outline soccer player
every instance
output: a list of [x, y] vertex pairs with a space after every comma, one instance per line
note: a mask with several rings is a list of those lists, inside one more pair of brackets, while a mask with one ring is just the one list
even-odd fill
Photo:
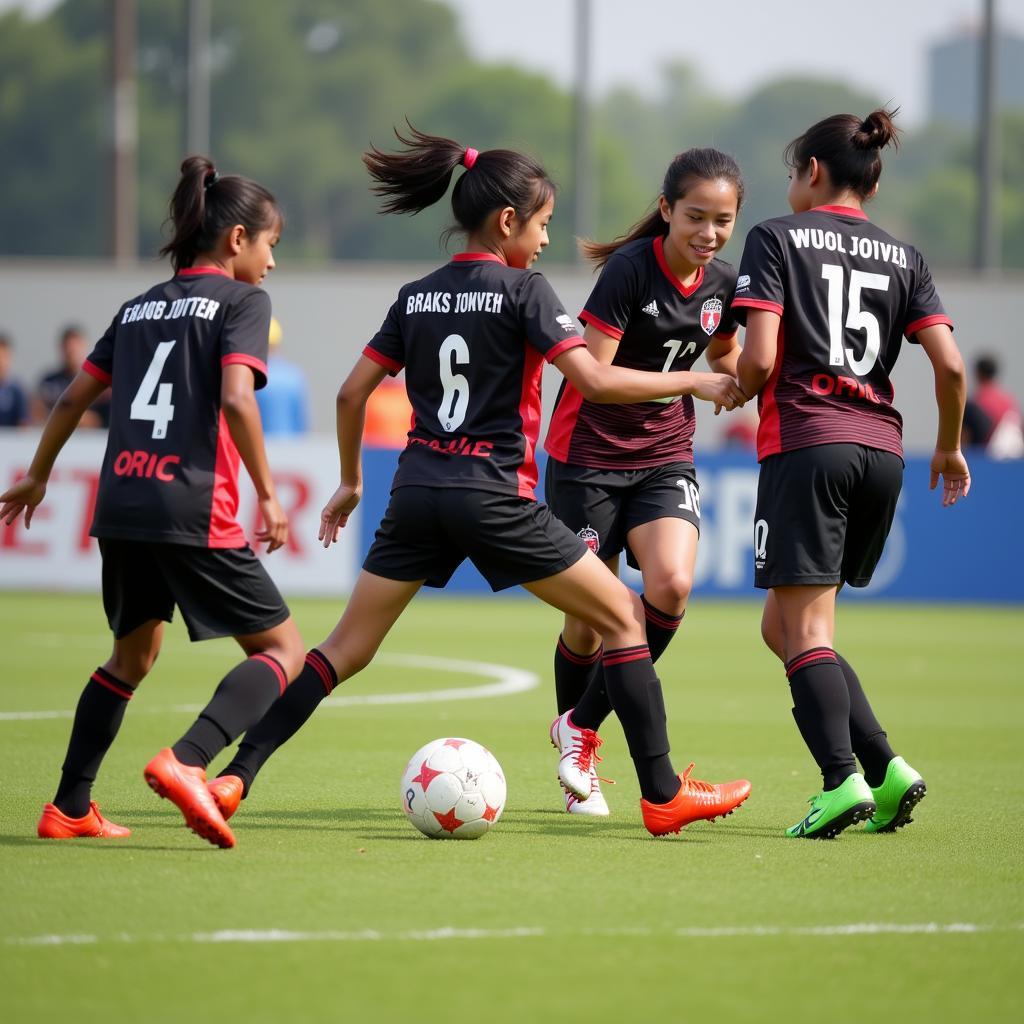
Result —
[[[589, 401], [646, 402], [706, 388], [706, 397], [732, 409], [740, 395], [733, 378], [721, 373], [710, 380], [684, 371], [651, 373], [603, 364], [593, 358], [544, 276], [530, 268], [548, 243], [547, 227], [554, 209], [555, 187], [542, 168], [530, 158], [502, 148], [483, 152], [411, 129], [398, 154], [372, 148], [363, 156], [386, 212], [416, 213], [442, 199], [457, 168], [464, 168], [451, 197], [457, 228], [467, 236], [467, 248], [428, 276], [407, 284], [338, 393], [338, 419], [341, 483], [322, 513], [320, 539], [328, 547], [361, 499], [360, 447], [366, 400], [386, 375], [404, 371], [415, 418], [393, 482], [391, 500], [341, 620], [328, 638], [309, 653], [303, 674], [244, 739], [235, 758], [210, 785], [225, 816], [233, 812], [265, 760], [302, 725], [337, 684], [367, 666], [397, 618], [424, 584], [442, 588], [463, 559], [470, 558], [496, 592], [516, 585], [586, 623], [604, 638], [604, 683], [630, 745], [640, 783], [644, 821], [651, 834], [676, 833], [683, 824], [708, 814], [708, 793], [694, 797], [672, 768], [661, 688], [646, 645], [640, 603], [581, 540], [534, 497], [537, 472], [534, 456], [540, 417], [540, 379], [544, 360], [555, 365]], [[590, 791], [590, 771], [566, 771], [566, 785], [581, 795]], [[730, 787], [729, 809], [743, 800], [751, 787], [743, 780]]]
[[816, 123], [787, 147], [791, 215], [757, 224], [746, 240], [733, 307], [746, 323], [745, 343], [738, 365], [740, 385], [749, 396], [759, 392], [759, 480], [755, 528], [755, 585], [768, 591], [762, 623], [763, 639], [785, 664], [797, 727], [822, 773], [824, 786], [803, 818], [786, 831], [792, 837], [829, 838], [865, 818], [868, 832], [891, 832], [907, 823], [927, 788], [920, 774], [893, 751], [852, 667], [834, 649], [835, 602], [841, 585], [866, 586], [882, 553], [902, 485], [902, 419], [894, 407], [890, 376], [904, 337], [921, 347], [933, 366], [938, 414], [937, 446], [931, 461], [931, 488], [943, 479], [942, 505], [949, 506], [968, 494], [971, 476], [959, 446], [966, 376], [951, 328], [921, 254], [870, 222], [862, 207], [877, 192], [883, 147], [898, 143], [892, 112], [880, 108], [864, 118], [838, 114]]
[[[653, 662], [659, 659], [681, 624], [692, 584], [700, 523], [700, 493], [693, 462], [694, 398], [710, 397], [701, 387], [680, 398], [637, 404], [603, 404], [586, 400], [569, 381], [562, 384], [547, 436], [546, 499], [555, 515], [587, 542], [615, 573], [624, 548], [629, 564], [642, 570], [647, 641]], [[697, 148], [678, 154], [667, 169], [656, 209], [621, 237], [607, 244], [583, 243], [584, 253], [603, 270], [580, 315], [589, 352], [600, 362], [658, 372], [690, 369], [703, 352], [713, 372], [735, 376], [738, 355], [737, 324], [730, 311], [737, 275], [732, 266], [715, 258], [731, 236], [743, 197], [743, 180], [735, 160], [716, 149]], [[601, 636], [578, 617], [567, 616], [553, 656], [558, 716], [550, 732], [561, 758], [585, 758], [591, 767], [591, 791], [584, 801], [565, 791], [565, 808], [569, 813], [604, 816], [609, 813], [590, 748], [600, 742], [580, 732], [596, 732], [611, 710], [601, 676]]]
[[240, 176], [220, 176], [207, 157], [187, 157], [169, 207], [174, 236], [160, 253], [170, 255], [174, 276], [125, 303], [49, 415], [27, 475], [0, 497], [0, 518], [10, 524], [24, 511], [26, 529], [43, 497], [55, 460], [90, 405], [108, 386], [112, 388], [112, 416], [91, 531], [100, 544], [104, 607], [115, 638], [111, 657], [93, 672], [78, 703], [60, 783], [53, 801], [45, 805], [37, 830], [40, 838], [125, 837], [130, 830], [105, 819], [90, 794], [98, 769], [119, 728], [129, 700], [154, 663], [176, 604], [194, 641], [232, 635], [248, 657], [223, 678], [208, 705], [177, 743], [159, 753], [144, 769], [146, 781], [161, 796], [173, 800], [192, 829], [217, 846], [231, 847], [235, 840], [206, 789], [205, 768], [215, 755], [260, 717], [302, 667], [305, 648], [280, 593], [249, 546], [236, 518], [238, 461], [243, 461], [255, 487], [264, 524], [257, 537], [271, 552], [286, 543], [288, 523], [276, 498], [266, 456], [254, 390], [265, 383], [271, 301], [259, 285], [275, 264], [272, 252], [283, 223], [275, 198], [261, 186]]

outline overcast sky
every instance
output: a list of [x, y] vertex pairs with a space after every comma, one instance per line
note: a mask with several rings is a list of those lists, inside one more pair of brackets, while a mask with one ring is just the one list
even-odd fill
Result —
[[[813, 73], [833, 76], [900, 104], [906, 123], [919, 123], [927, 113], [926, 48], [965, 25], [979, 23], [983, 0], [719, 0], [697, 4], [683, 0], [591, 0], [592, 84], [597, 93], [617, 84], [629, 84], [649, 94], [657, 88], [659, 64], [680, 59], [696, 67], [704, 81], [726, 95], [738, 98], [766, 80], [785, 74]], [[574, 0], [444, 0], [459, 12], [471, 49], [481, 59], [516, 63], [543, 71], [567, 86], [574, 76]], [[1024, 36], [1024, 0], [996, 0], [997, 15], [1004, 27]]]

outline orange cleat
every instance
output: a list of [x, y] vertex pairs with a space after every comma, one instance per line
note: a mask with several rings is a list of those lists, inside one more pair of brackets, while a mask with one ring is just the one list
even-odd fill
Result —
[[132, 834], [130, 829], [107, 820], [102, 816], [96, 803], [91, 801], [89, 813], [79, 818], [68, 817], [52, 803], [45, 804], [42, 815], [37, 826], [37, 836], [46, 839], [64, 839], [84, 837], [101, 838], [126, 838]]
[[237, 810], [243, 795], [243, 781], [237, 776], [230, 775], [217, 777], [206, 782], [207, 788], [223, 818], [227, 820], [231, 818]]
[[207, 787], [205, 772], [201, 767], [184, 765], [176, 758], [171, 749], [165, 748], [151, 760], [144, 770], [144, 776], [151, 789], [161, 797], [171, 800], [181, 811], [189, 828], [202, 838], [221, 848], [235, 847], [235, 837], [225, 821]]
[[690, 773], [694, 767], [693, 762], [680, 777], [681, 788], [672, 800], [663, 804], [653, 804], [641, 798], [641, 807], [644, 824], [648, 831], [655, 836], [679, 832], [682, 827], [699, 820], [709, 820], [732, 813], [750, 795], [751, 785], [748, 780], [739, 780], [718, 784], [714, 784], [691, 778]]

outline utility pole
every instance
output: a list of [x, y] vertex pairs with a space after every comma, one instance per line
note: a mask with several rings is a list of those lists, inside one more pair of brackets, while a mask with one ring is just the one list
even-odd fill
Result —
[[995, 270], [1000, 266], [1001, 244], [999, 226], [1000, 162], [998, 126], [999, 114], [998, 89], [998, 39], [996, 5], [995, 0], [984, 0], [982, 29], [980, 43], [979, 79], [978, 140], [978, 213], [975, 268], [983, 272]]
[[[590, 31], [591, 19], [590, 0], [575, 0], [575, 83], [573, 113], [573, 166], [574, 200], [572, 227], [574, 237], [592, 237], [594, 229], [593, 220], [593, 180], [589, 98], [590, 86], [591, 44]], [[575, 263], [583, 260], [575, 244], [573, 250]]]
[[138, 256], [137, 165], [138, 126], [136, 67], [137, 12], [136, 0], [112, 0], [111, 62], [112, 82], [112, 249], [115, 262], [122, 265], [134, 262]]
[[187, 82], [186, 149], [189, 154], [209, 155], [211, 134], [210, 127], [210, 105], [211, 101], [209, 47], [210, 38], [211, 8], [210, 0], [189, 0], [187, 20]]

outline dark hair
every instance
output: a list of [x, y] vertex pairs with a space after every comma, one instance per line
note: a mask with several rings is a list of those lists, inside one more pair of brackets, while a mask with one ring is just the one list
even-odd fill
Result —
[[168, 219], [173, 227], [173, 238], [160, 249], [160, 255], [170, 255], [173, 269], [177, 271], [191, 266], [199, 255], [214, 249], [223, 230], [240, 223], [249, 234], [254, 236], [284, 219], [274, 196], [258, 183], [237, 175], [220, 176], [211, 160], [205, 156], [191, 155], [181, 163], [181, 177], [170, 201]]
[[396, 128], [395, 135], [404, 148], [403, 152], [387, 153], [372, 145], [363, 155], [363, 161], [375, 183], [371, 189], [383, 199], [381, 211], [387, 213], [418, 213], [437, 202], [445, 195], [455, 169], [466, 164], [469, 153], [469, 165], [453, 187], [451, 203], [456, 224], [444, 231], [444, 241], [457, 231], [469, 233], [479, 229], [494, 210], [512, 206], [519, 220], [527, 220], [556, 195], [557, 188], [542, 166], [531, 158], [514, 150], [494, 149], [476, 153], [454, 140], [421, 132], [407, 122], [409, 133], [405, 136]]
[[806, 170], [812, 156], [827, 167], [832, 184], [836, 189], [850, 189], [863, 200], [869, 199], [877, 184], [882, 170], [880, 150], [891, 143], [895, 149], [899, 146], [899, 129], [892, 123], [899, 107], [891, 109], [878, 108], [862, 120], [853, 114], [834, 115], [819, 121], [786, 147], [784, 158], [787, 166], [801, 173]]
[[[737, 163], [731, 156], [713, 148], [692, 148], [676, 155], [666, 171], [661, 192], [671, 207], [684, 196], [697, 181], [727, 180], [735, 186], [737, 194], [737, 210], [742, 206], [745, 190], [742, 174]], [[624, 245], [641, 238], [663, 236], [668, 233], [668, 226], [661, 214], [657, 205], [652, 212], [622, 235], [607, 244], [582, 239], [579, 246], [585, 257], [599, 266], [604, 265], [613, 253]]]
[[985, 382], [993, 380], [998, 376], [999, 368], [997, 359], [991, 355], [982, 355], [977, 358], [975, 364], [975, 371], [978, 378]]
[[59, 335], [59, 343], [62, 347], [70, 337], [77, 336], [88, 337], [85, 330], [79, 323], [69, 323], [62, 328]]

